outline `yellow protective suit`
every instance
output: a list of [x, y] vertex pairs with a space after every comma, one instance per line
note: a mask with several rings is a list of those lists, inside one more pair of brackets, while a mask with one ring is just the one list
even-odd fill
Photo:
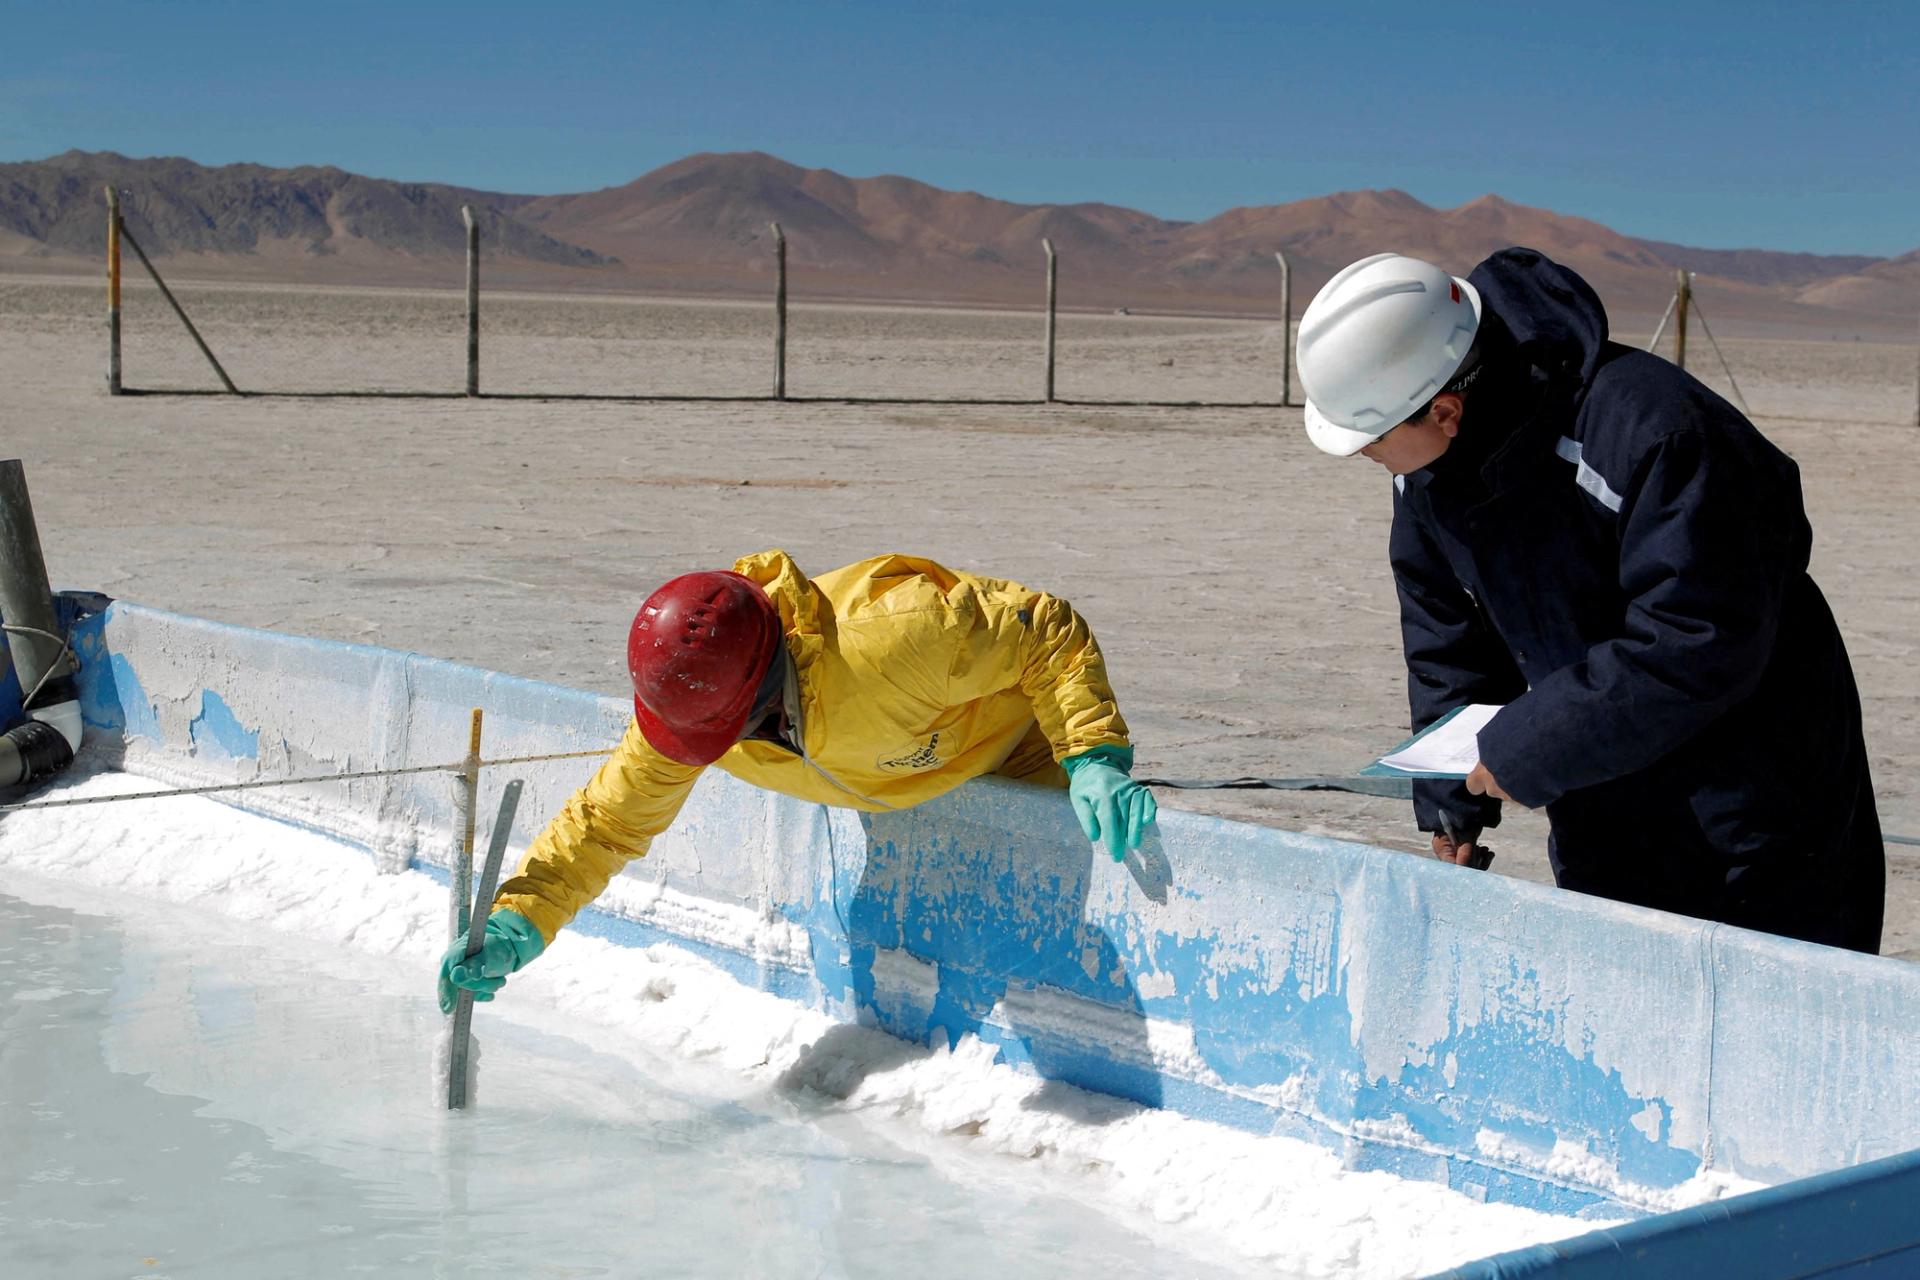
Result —
[[[735, 745], [715, 763], [741, 780], [818, 803], [877, 811], [911, 807], [989, 772], [1064, 786], [1059, 760], [1105, 745], [1129, 744], [1093, 633], [1067, 602], [1015, 583], [951, 570], [927, 560], [894, 554], [869, 559], [809, 580], [786, 553], [774, 549], [738, 561], [734, 569], [762, 585], [781, 613], [789, 671], [788, 710], [801, 755], [773, 742], [749, 738]], [[530, 919], [548, 942], [674, 819], [702, 768], [672, 761], [654, 749], [632, 722], [614, 755], [551, 821], [494, 900]]]

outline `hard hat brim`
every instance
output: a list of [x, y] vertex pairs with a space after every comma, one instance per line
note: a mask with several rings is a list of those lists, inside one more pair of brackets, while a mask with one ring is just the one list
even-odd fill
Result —
[[740, 740], [751, 708], [744, 709], [727, 723], [696, 728], [672, 726], [655, 714], [636, 697], [633, 701], [635, 718], [642, 734], [653, 748], [669, 759], [688, 766], [703, 767], [714, 763]]
[[1338, 425], [1330, 420], [1309, 400], [1305, 405], [1304, 414], [1306, 430], [1311, 442], [1325, 453], [1337, 457], [1351, 457], [1386, 433], [1369, 433]]

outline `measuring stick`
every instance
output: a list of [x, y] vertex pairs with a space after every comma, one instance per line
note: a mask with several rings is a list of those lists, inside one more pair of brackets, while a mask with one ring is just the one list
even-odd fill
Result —
[[[510, 837], [523, 783], [517, 779], [506, 784], [491, 836], [468, 927], [466, 956], [469, 961], [478, 956], [483, 946], [486, 920], [496, 890], [505, 849]], [[463, 988], [458, 991], [453, 1015], [452, 1038], [448, 1057], [447, 1106], [449, 1110], [464, 1109], [467, 1103], [467, 1082], [471, 1019], [474, 1000], [473, 992]]]

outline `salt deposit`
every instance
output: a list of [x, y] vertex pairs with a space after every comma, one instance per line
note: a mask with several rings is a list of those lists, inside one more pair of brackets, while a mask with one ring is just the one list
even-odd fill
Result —
[[[991, 1048], [970, 1039], [926, 1051], [747, 989], [695, 956], [668, 945], [635, 950], [568, 933], [475, 1018], [489, 1053], [474, 1114], [454, 1121], [434, 1112], [428, 1085], [440, 1025], [431, 978], [446, 922], [445, 889], [420, 872], [382, 877], [361, 851], [206, 800], [170, 799], [9, 814], [0, 823], [0, 858], [12, 894], [111, 914], [130, 938], [145, 930], [161, 971], [206, 959], [210, 945], [250, 958], [239, 979], [265, 981], [248, 1002], [315, 1000], [336, 1047], [315, 1067], [315, 1044], [298, 1036], [223, 1054], [179, 1031], [113, 1070], [156, 1071], [161, 1091], [211, 1096], [266, 1134], [247, 1159], [267, 1162], [285, 1146], [349, 1168], [362, 1206], [343, 1220], [363, 1231], [366, 1195], [475, 1219], [537, 1205], [524, 1238], [505, 1231], [488, 1260], [542, 1258], [557, 1238], [578, 1249], [614, 1248], [585, 1215], [564, 1211], [574, 1160], [595, 1160], [594, 1186], [657, 1187], [665, 1175], [652, 1159], [609, 1158], [608, 1148], [655, 1143], [659, 1125], [712, 1125], [714, 1112], [740, 1107], [801, 1130], [780, 1140], [904, 1163], [910, 1174], [888, 1173], [890, 1191], [834, 1190], [835, 1203], [880, 1194], [886, 1209], [832, 1210], [834, 1246], [791, 1225], [797, 1210], [763, 1165], [775, 1156], [751, 1143], [715, 1143], [710, 1157], [669, 1174], [701, 1188], [739, 1181], [774, 1222], [718, 1223], [681, 1210], [660, 1217], [687, 1225], [667, 1246], [683, 1257], [703, 1239], [758, 1274], [859, 1274], [902, 1246], [975, 1249], [967, 1268], [1068, 1275], [1260, 1270], [1263, 1274], [1405, 1276], [1598, 1225], [1470, 1199], [1434, 1185], [1342, 1169], [1332, 1153], [1291, 1139], [1255, 1136], [1034, 1079], [994, 1062]], [[445, 1178], [420, 1161], [457, 1132], [467, 1165], [494, 1170], [537, 1157], [541, 1168], [492, 1184], [487, 1203], [450, 1201]], [[60, 790], [88, 795], [152, 786], [131, 775], [73, 776]], [[434, 1256], [436, 1244], [409, 1228], [398, 1257]], [[677, 1103], [634, 1096], [664, 1082], [683, 1091]], [[977, 1252], [983, 1214], [991, 1218], [996, 1254]], [[34, 1239], [59, 1239], [62, 1228], [46, 1213]], [[0, 1104], [33, 1107], [13, 1079]], [[740, 1254], [753, 1239], [784, 1242], [772, 1252]], [[310, 1224], [318, 1232], [338, 1207], [319, 1206]], [[1031, 1223], [1008, 1205], [1047, 1206]], [[15, 1010], [44, 1008], [16, 988]], [[404, 1042], [374, 1049], [365, 1042], [391, 1034]], [[207, 1057], [221, 1058], [219, 1080], [208, 1080]]]

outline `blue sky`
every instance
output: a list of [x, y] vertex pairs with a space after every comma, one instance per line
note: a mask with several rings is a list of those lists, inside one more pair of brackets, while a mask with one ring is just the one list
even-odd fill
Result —
[[1024, 202], [1104, 200], [1179, 219], [1361, 187], [1399, 187], [1442, 207], [1489, 192], [1598, 220], [1629, 234], [1702, 245], [1896, 255], [1920, 244], [1920, 6], [1911, 3], [1579, 5], [1446, 4], [1176, 4], [563, 3], [235, 3], [0, 0], [0, 159], [36, 159], [72, 147], [187, 156], [203, 162], [330, 163], [374, 175], [524, 192], [579, 191], [618, 184], [692, 151], [757, 149], [857, 176], [890, 172]]

